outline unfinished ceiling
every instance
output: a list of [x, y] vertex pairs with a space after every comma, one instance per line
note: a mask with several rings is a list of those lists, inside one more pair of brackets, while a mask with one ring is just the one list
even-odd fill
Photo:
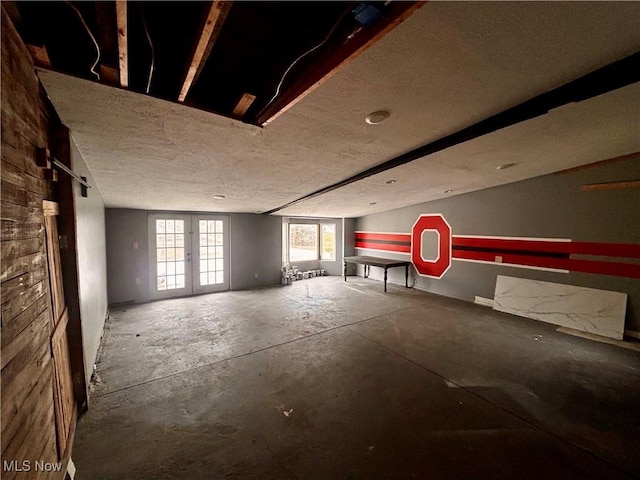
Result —
[[[425, 144], [432, 142], [640, 51], [640, 34], [635, 20], [640, 17], [639, 3], [515, 2], [433, 2], [423, 6], [375, 44], [262, 129], [190, 107], [50, 71], [39, 71], [40, 78], [63, 122], [67, 124], [96, 181], [107, 206], [162, 210], [262, 212], [277, 208]], [[359, 216], [524, 179], [640, 150], [640, 93], [638, 82], [577, 103], [570, 103], [543, 115], [452, 147], [278, 211], [284, 215]], [[367, 125], [363, 119], [369, 112], [382, 109], [392, 112], [390, 118], [380, 125]], [[515, 168], [496, 172], [496, 165], [516, 162]], [[225, 195], [225, 200], [214, 200], [213, 195]]]
[[259, 125], [263, 125], [283, 111], [360, 50], [367, 48], [423, 4], [416, 2], [280, 2], [184, 1], [138, 2], [122, 0], [93, 2], [21, 2], [11, 2], [14, 22], [35, 57], [38, 66], [173, 101]]

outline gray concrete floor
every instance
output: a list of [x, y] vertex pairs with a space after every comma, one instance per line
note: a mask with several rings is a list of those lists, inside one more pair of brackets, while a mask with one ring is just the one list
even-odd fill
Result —
[[303, 280], [290, 286], [168, 300], [113, 310], [105, 332], [90, 409], [79, 421], [73, 453], [79, 479], [310, 479], [629, 478], [640, 475], [640, 353], [556, 332], [554, 326], [495, 312], [487, 308], [394, 285], [385, 295], [380, 282], [353, 277], [346, 282], [336, 276]]

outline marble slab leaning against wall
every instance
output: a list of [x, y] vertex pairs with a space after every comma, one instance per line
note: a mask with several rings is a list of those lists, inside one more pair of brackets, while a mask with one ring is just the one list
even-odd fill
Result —
[[497, 275], [493, 309], [500, 311], [553, 324], [612, 338], [622, 340], [624, 331], [627, 300], [627, 294], [582, 287]]

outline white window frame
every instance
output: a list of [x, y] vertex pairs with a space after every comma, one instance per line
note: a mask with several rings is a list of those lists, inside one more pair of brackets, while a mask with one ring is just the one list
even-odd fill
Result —
[[[324, 222], [316, 220], [311, 221], [300, 219], [295, 220], [286, 222], [286, 227], [283, 231], [283, 236], [286, 241], [285, 247], [286, 249], [286, 253], [285, 258], [288, 263], [315, 262], [337, 262], [337, 235], [338, 227], [336, 222]], [[291, 237], [291, 225], [313, 225], [317, 226], [317, 239], [316, 258], [307, 260], [291, 260], [291, 245], [290, 241]], [[334, 256], [332, 259], [322, 258], [322, 227], [325, 225], [332, 225], [334, 228]]]

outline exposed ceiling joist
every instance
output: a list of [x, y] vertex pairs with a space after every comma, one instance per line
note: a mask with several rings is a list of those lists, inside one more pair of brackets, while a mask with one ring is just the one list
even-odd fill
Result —
[[100, 67], [100, 75], [102, 80], [106, 83], [112, 85], [118, 85], [119, 80], [118, 71], [117, 69], [107, 65], [101, 64]]
[[100, 78], [107, 84], [115, 86], [119, 86], [118, 53], [118, 36], [116, 22], [115, 8], [113, 3], [103, 2], [96, 2], [94, 5], [95, 16], [97, 27], [97, 39], [100, 49]]
[[52, 68], [50, 59], [49, 58], [47, 50], [45, 46], [39, 46], [27, 44], [28, 49], [32, 56], [36, 65], [45, 68]]
[[201, 72], [203, 67], [207, 60], [229, 12], [232, 2], [226, 1], [214, 0], [212, 4], [194, 52], [184, 81], [178, 99], [179, 102], [184, 102], [192, 85], [197, 79]]
[[[19, 1], [15, 11], [23, 19], [20, 33], [27, 44], [44, 45], [50, 55], [51, 69], [91, 80], [100, 73], [98, 81], [180, 103], [260, 126], [259, 116], [267, 120], [284, 112], [371, 46], [423, 4], [419, 2], [233, 2], [229, 0], [217, 0], [205, 2], [143, 2], [139, 5], [123, 0], [105, 2], [49, 2], [41, 6]], [[237, 103], [245, 92], [255, 96], [251, 103]], [[68, 12], [69, 5], [75, 9], [82, 21], [82, 26]], [[87, 40], [85, 29], [89, 32], [96, 47], [95, 52]], [[147, 80], [153, 70], [153, 85]], [[115, 82], [112, 68], [118, 75]]]
[[246, 112], [256, 98], [256, 96], [248, 93], [244, 93], [234, 108], [232, 114], [237, 117], [242, 117]]
[[128, 74], [128, 48], [127, 25], [127, 0], [116, 0], [116, 14], [117, 20], [118, 42], [119, 69], [120, 71], [120, 86], [127, 88], [129, 83]]

